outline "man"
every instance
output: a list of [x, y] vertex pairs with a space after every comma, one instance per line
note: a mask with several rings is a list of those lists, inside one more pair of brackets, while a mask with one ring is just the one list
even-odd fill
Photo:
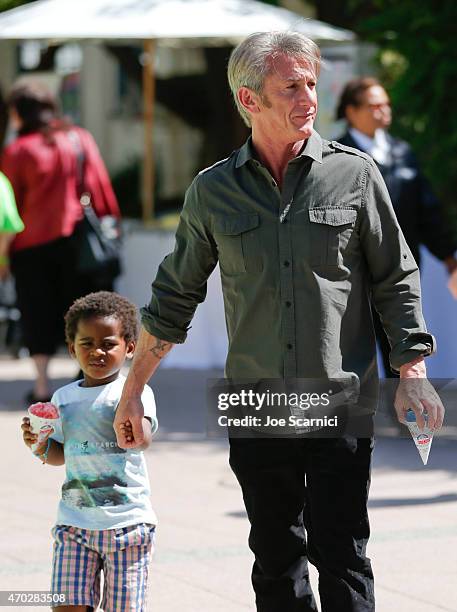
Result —
[[[359, 149], [372, 156], [384, 179], [399, 223], [416, 262], [420, 265], [420, 244], [424, 244], [432, 254], [444, 262], [451, 275], [457, 268], [457, 262], [454, 255], [457, 249], [457, 242], [455, 233], [443, 217], [440, 205], [430, 186], [419, 169], [416, 158], [410, 147], [406, 142], [392, 137], [387, 131], [391, 124], [392, 114], [388, 95], [377, 79], [370, 77], [360, 77], [348, 82], [342, 92], [337, 110], [337, 119], [347, 119], [348, 131], [337, 140], [342, 144]], [[389, 361], [390, 345], [375, 310], [373, 316], [377, 338], [380, 346], [386, 376], [392, 376]], [[452, 282], [449, 287], [453, 293]]]
[[[173, 345], [184, 341], [196, 306], [205, 299], [207, 278], [219, 261], [229, 340], [226, 374], [231, 379], [357, 378], [363, 386], [376, 379], [375, 345], [368, 294], [372, 291], [392, 343], [391, 362], [403, 377], [425, 377], [424, 356], [433, 352], [433, 337], [426, 332], [421, 312], [419, 278], [416, 265], [400, 231], [379, 172], [367, 155], [323, 139], [312, 129], [317, 110], [316, 85], [320, 62], [319, 48], [302, 34], [291, 32], [253, 33], [232, 52], [228, 68], [229, 83], [242, 118], [252, 127], [252, 137], [231, 156], [199, 174], [188, 189], [173, 252], [163, 260], [154, 283], [151, 302], [142, 312], [143, 329], [115, 420], [119, 446], [127, 449], [142, 444], [140, 390]], [[259, 612], [317, 611], [308, 576], [308, 559], [320, 570], [320, 598], [324, 612], [374, 610], [373, 578], [369, 559], [365, 555], [369, 529], [366, 505], [369, 482], [372, 440], [345, 436], [338, 439], [263, 438], [230, 440], [230, 463], [240, 483], [251, 527], [249, 542], [255, 556], [252, 578]], [[401, 382], [396, 402], [399, 419], [411, 405], [421, 426], [424, 422], [421, 395], [425, 382], [411, 388], [407, 380]], [[439, 399], [430, 392], [426, 404], [430, 426], [440, 427], [443, 413]]]

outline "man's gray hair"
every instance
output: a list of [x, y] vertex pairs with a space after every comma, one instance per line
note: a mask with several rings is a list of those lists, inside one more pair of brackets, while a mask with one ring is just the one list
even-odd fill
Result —
[[291, 56], [295, 58], [303, 58], [311, 65], [317, 78], [319, 72], [321, 61], [320, 51], [317, 45], [310, 39], [298, 32], [288, 31], [271, 31], [251, 34], [232, 51], [228, 65], [228, 81], [238, 110], [245, 123], [250, 127], [251, 123], [250, 115], [238, 101], [238, 90], [242, 87], [247, 87], [258, 95], [262, 94], [265, 79], [272, 70], [271, 60], [280, 54]]

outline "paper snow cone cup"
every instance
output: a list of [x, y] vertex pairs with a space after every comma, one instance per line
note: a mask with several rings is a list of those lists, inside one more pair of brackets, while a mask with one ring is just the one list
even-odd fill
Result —
[[28, 414], [30, 421], [32, 432], [38, 435], [37, 442], [32, 445], [31, 448], [33, 452], [41, 445], [44, 439], [55, 431], [57, 422], [61, 418], [58, 409], [52, 404], [48, 402], [44, 403], [39, 402], [30, 406], [28, 409]]
[[431, 429], [427, 427], [427, 417], [425, 414], [426, 424], [422, 431], [417, 424], [415, 414], [410, 408], [406, 414], [406, 424], [415, 443], [417, 449], [424, 465], [427, 465], [429, 455], [432, 443], [434, 433]]

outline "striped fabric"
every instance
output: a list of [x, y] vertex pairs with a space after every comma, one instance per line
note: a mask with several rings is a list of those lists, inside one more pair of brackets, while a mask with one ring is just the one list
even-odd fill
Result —
[[100, 599], [100, 577], [103, 570], [104, 585], [101, 609], [107, 612], [141, 612], [146, 610], [147, 583], [149, 564], [153, 548], [154, 527], [147, 524], [140, 524], [117, 529], [96, 531], [58, 524], [52, 530], [54, 541], [52, 580], [51, 589], [53, 593], [64, 593], [66, 597], [66, 605], [85, 605], [96, 609]]

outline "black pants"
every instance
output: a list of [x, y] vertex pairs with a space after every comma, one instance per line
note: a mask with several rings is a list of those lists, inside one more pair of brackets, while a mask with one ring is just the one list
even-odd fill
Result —
[[308, 560], [319, 570], [319, 592], [323, 612], [373, 612], [375, 608], [373, 578], [370, 561], [365, 554], [369, 533], [367, 502], [370, 479], [372, 440], [346, 437], [335, 439], [230, 439], [230, 464], [241, 486], [244, 500], [251, 527], [249, 545], [255, 556], [252, 578], [258, 612], [315, 612], [317, 608], [310, 585], [307, 564]]
[[74, 300], [92, 291], [105, 290], [113, 290], [113, 280], [100, 278], [93, 274], [93, 278], [76, 274], [75, 250], [69, 238], [62, 238], [45, 244], [14, 252], [11, 259], [11, 268], [15, 281], [18, 307], [21, 313], [21, 322], [24, 344], [32, 355], [38, 354], [53, 355], [58, 347], [64, 343], [64, 315]]

